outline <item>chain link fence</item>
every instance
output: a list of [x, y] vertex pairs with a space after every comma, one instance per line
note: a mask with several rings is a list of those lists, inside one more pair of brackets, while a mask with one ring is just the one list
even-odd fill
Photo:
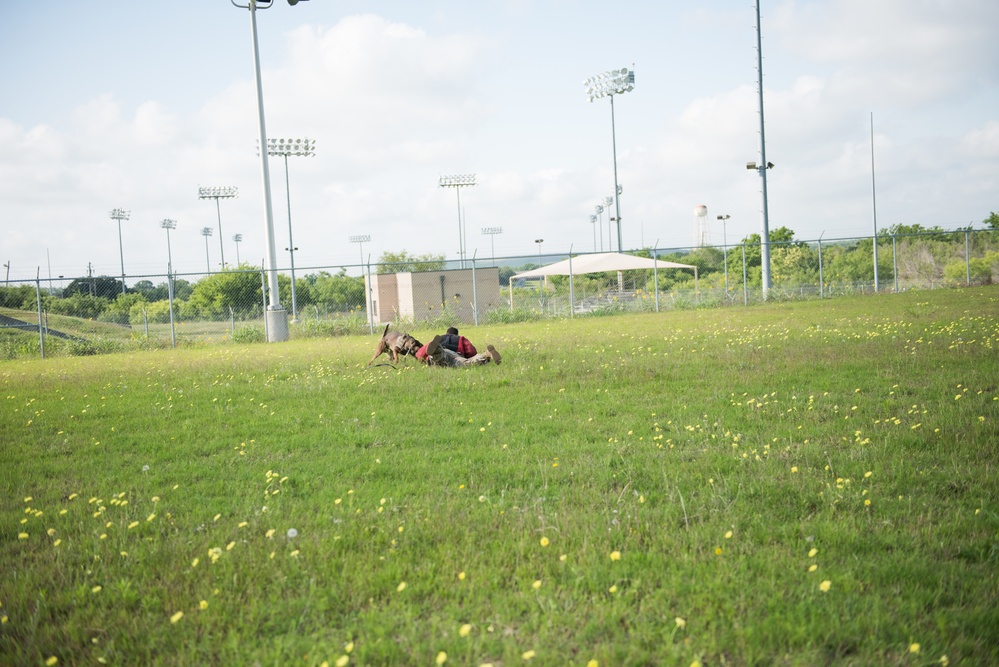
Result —
[[[278, 269], [279, 300], [289, 312], [291, 337], [373, 334], [389, 321], [401, 329], [441, 329], [453, 325], [470, 325], [712, 306], [745, 306], [763, 301], [761, 249], [760, 243], [690, 248], [648, 248], [631, 253], [691, 265], [697, 269], [644, 270], [512, 280], [512, 275], [568, 258], [567, 253], [502, 258], [297, 268], [294, 283], [286, 270]], [[50, 279], [8, 280], [0, 290], [0, 358], [95, 354], [136, 349], [266, 341], [267, 276], [264, 268], [243, 267], [219, 272], [128, 276], [124, 287], [120, 278], [93, 275], [55, 281]], [[825, 298], [846, 294], [890, 292], [999, 282], [999, 232], [984, 229], [899, 235], [859, 238], [770, 243], [772, 286], [765, 295], [766, 300]]]

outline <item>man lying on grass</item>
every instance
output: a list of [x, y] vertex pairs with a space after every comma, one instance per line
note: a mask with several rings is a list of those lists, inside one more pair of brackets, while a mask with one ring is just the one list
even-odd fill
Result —
[[453, 367], [477, 365], [492, 362], [498, 365], [501, 360], [501, 356], [494, 346], [488, 344], [486, 353], [477, 353], [475, 348], [468, 339], [458, 334], [458, 330], [454, 327], [450, 327], [445, 335], [438, 335], [432, 340], [417, 351], [415, 357], [431, 366], [442, 366]]

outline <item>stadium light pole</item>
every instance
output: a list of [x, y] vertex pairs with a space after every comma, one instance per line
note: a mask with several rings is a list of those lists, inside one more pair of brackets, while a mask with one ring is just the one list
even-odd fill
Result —
[[117, 221], [119, 238], [119, 245], [121, 265], [122, 294], [125, 295], [125, 275], [123, 259], [123, 249], [121, 223], [122, 220], [128, 220], [130, 216], [130, 212], [120, 208], [115, 208], [110, 211], [110, 218]]
[[463, 175], [457, 175], [441, 176], [439, 179], [439, 187], [446, 188], [450, 187], [455, 189], [457, 196], [459, 247], [460, 267], [465, 269], [465, 257], [466, 253], [465, 240], [465, 235], [463, 230], [462, 211], [460, 201], [460, 191], [461, 187], [476, 186], [476, 174], [465, 174]]
[[361, 265], [364, 265], [363, 243], [370, 242], [371, 238], [370, 235], [353, 235], [348, 237], [349, 243], [355, 243], [359, 244], [360, 257]]
[[238, 234], [233, 235], [232, 239], [236, 246], [237, 260], [237, 269], [241, 264], [239, 252], [239, 243], [242, 242], [243, 238], [242, 234]]
[[293, 321], [297, 320], [297, 300], [296, 295], [294, 253], [297, 249], [293, 243], [290, 195], [290, 185], [288, 163], [288, 156], [299, 156], [310, 157], [315, 155], [315, 140], [306, 138], [302, 139], [269, 139], [267, 145], [267, 155], [283, 156], [284, 160], [285, 171], [289, 235], [289, 245], [286, 249], [290, 254], [292, 309], [292, 317]]
[[498, 234], [502, 234], [502, 227], [485, 227], [481, 229], [481, 233], [485, 235], [489, 235], [491, 242], [491, 247], [492, 263], [495, 267], [496, 264], [495, 259], [494, 236]]
[[225, 267], [223, 240], [219, 200], [223, 198], [234, 198], [238, 196], [238, 188], [229, 186], [231, 187], [199, 187], [199, 199], [215, 199], [217, 207], [217, 215], [220, 234], [219, 239], [220, 247], [221, 265], [224, 271]]
[[206, 264], [208, 273], [211, 274], [210, 265], [210, 258], [209, 253], [208, 238], [212, 236], [213, 232], [213, 228], [209, 227], [203, 227], [200, 233], [205, 237], [206, 249]]
[[589, 216], [593, 232], [593, 252], [595, 253], [597, 249], [597, 238], [596, 225], [598, 218], [597, 214], [592, 214]]
[[772, 285], [771, 272], [767, 184], [767, 171], [773, 168], [773, 164], [767, 161], [766, 155], [765, 136], [762, 54], [761, 26], [760, 13], [760, 1], [756, 0], [755, 4], [756, 20], [757, 46], [758, 96], [760, 149], [760, 165], [753, 162], [746, 163], [747, 169], [758, 171], [761, 179], [762, 214], [761, 259], [762, 296], [765, 301]]
[[724, 260], [725, 282], [726, 296], [727, 296], [729, 287], [727, 263], [727, 251], [726, 228], [726, 223], [730, 216], [731, 215], [726, 214], [724, 215], [718, 215], [717, 219], [721, 221], [723, 225], [723, 248]]
[[614, 109], [614, 96], [632, 91], [635, 85], [635, 72], [626, 68], [618, 70], [611, 70], [586, 79], [583, 83], [590, 102], [603, 97], [610, 97], [612, 139], [615, 203], [615, 215], [614, 220], [617, 224], [618, 252], [622, 252], [622, 239], [620, 205], [619, 198], [621, 191], [618, 181], [616, 150], [616, 135]]
[[[605, 209], [604, 204], [597, 204], [594, 208], [595, 212], [598, 217], [600, 228], [600, 249], [603, 253], [602, 232], [602, 214]], [[610, 225], [609, 228], [610, 231]], [[610, 244], [610, 238], [609, 241]]]
[[[267, 242], [267, 248], [269, 304], [265, 315], [268, 342], [281, 342], [289, 339], [287, 312], [280, 303], [274, 230], [270, 186], [268, 158], [265, 152], [261, 151], [261, 171], [265, 220], [265, 238]], [[239, 4], [234, 0], [230, 0], [231, 4], [237, 8], [250, 10], [251, 39], [257, 99], [258, 131], [258, 146], [267, 146], [264, 106], [256, 23], [256, 10], [258, 6], [265, 9], [272, 5], [272, 0], [247, 0], [246, 4]], [[289, 4], [293, 6], [300, 0], [288, 0]]]
[[165, 219], [160, 222], [161, 228], [165, 229], [167, 234], [168, 254], [168, 274], [172, 272], [172, 255], [170, 239], [170, 230], [176, 229], [176, 220], [170, 219]]

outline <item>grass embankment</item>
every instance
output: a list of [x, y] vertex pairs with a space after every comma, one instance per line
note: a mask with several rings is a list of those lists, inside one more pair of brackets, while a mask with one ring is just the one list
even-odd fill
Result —
[[984, 288], [468, 329], [475, 344], [495, 343], [505, 355], [502, 365], [462, 369], [364, 367], [376, 340], [369, 337], [0, 364], [2, 456], [0, 468], [0, 663], [7, 664], [335, 664], [659, 664], [996, 664], [999, 660], [999, 519], [996, 466], [999, 437], [999, 289]]

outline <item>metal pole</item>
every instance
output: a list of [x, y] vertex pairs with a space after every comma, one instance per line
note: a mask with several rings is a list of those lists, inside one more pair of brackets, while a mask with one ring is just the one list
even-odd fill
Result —
[[40, 355], [43, 360], [45, 357], [44, 332], [42, 323], [43, 321], [40, 282], [40, 266], [36, 271], [36, 298], [38, 318], [38, 325], [40, 344]]
[[658, 285], [658, 252], [657, 248], [659, 239], [657, 239], [655, 246], [657, 246], [653, 249], [654, 271], [654, 283], [655, 301], [656, 313], [660, 312], [659, 292]]
[[369, 325], [369, 333], [373, 334], [374, 330], [373, 319], [374, 302], [372, 296], [371, 272], [370, 255], [367, 264], [368, 303]]
[[122, 287], [122, 294], [125, 295], [125, 274], [123, 260], [123, 247], [122, 238], [121, 221], [121, 217], [118, 217], [117, 220], [118, 224], [119, 238], [119, 244], [121, 265]]
[[894, 292], [897, 293], [898, 291], [898, 280], [897, 257], [897, 252], [896, 235], [892, 233], [893, 264], [893, 270]]
[[823, 257], [822, 252], [821, 235], [818, 241], [819, 276], [820, 286], [820, 298], [824, 298], [824, 291], [823, 268]]
[[622, 252], [622, 240], [621, 223], [620, 204], [619, 199], [620, 195], [618, 181], [618, 175], [616, 155], [616, 135], [614, 111], [614, 96], [610, 95], [610, 100], [612, 123], [612, 144], [613, 150], [614, 188], [615, 211], [617, 230], [618, 252]]
[[[267, 329], [268, 340], [276, 342], [288, 340], [287, 314], [280, 302], [277, 269], [277, 261], [270, 186], [268, 158], [266, 149], [267, 144], [260, 64], [255, 13], [257, 0], [248, 0], [251, 19], [251, 33], [254, 61], [254, 69], [257, 97], [259, 136], [259, 145], [261, 149], [261, 173], [263, 188], [263, 203], [265, 211], [265, 234], [267, 241], [267, 280], [270, 292], [269, 296], [270, 302], [268, 310], [273, 313], [275, 330]], [[265, 318], [271, 316], [265, 312]]]
[[223, 235], [223, 231], [221, 225], [220, 205], [219, 201], [219, 197], [215, 197], [217, 208], [217, 216], [219, 228], [220, 235], [219, 236], [220, 246], [220, 250], [221, 266], [224, 271], [225, 268], [224, 254]]
[[471, 260], [472, 266], [472, 275], [473, 297], [473, 318], [475, 326], [478, 326], [479, 322], [478, 320], [477, 299], [476, 265], [476, 259], [477, 249]]
[[969, 235], [969, 231], [965, 230], [965, 235], [966, 264], [966, 284], [970, 286], [971, 279], [970, 272], [970, 256]]
[[744, 290], [744, 305], [748, 305], [748, 286], [747, 282], [748, 278], [747, 273], [747, 268], [745, 250], [745, 242], [743, 242], [742, 247], [743, 280]]
[[873, 216], [874, 236], [873, 241], [874, 287], [875, 293], [879, 292], [878, 250], [877, 235], [876, 200], [875, 168], [874, 153], [874, 138], [873, 111], [870, 115], [871, 121], [871, 153], [872, 175], [872, 196]]
[[[172, 259], [168, 264], [168, 306], [170, 326], [171, 336], [171, 347], [176, 348], [176, 337], [174, 313], [174, 289], [172, 273]], [[168, 248], [169, 246], [169, 239], [168, 241]]]
[[288, 162], [288, 155], [284, 154], [284, 160], [286, 176], [286, 185], [289, 237], [289, 248], [291, 267], [291, 284], [292, 306], [292, 321], [297, 321], [297, 303], [295, 281], [295, 273], [294, 254], [295, 248], [293, 243], [291, 210], [290, 199], [290, 186]]
[[569, 269], [570, 287], [569, 302], [570, 318], [574, 319], [574, 278], [572, 264], [572, 245], [570, 245], [569, 256]]
[[458, 224], [459, 238], [459, 260], [460, 268], [464, 269], [465, 267], [464, 261], [465, 251], [463, 242], [462, 221], [460, 199], [460, 186], [455, 188], [457, 197]]
[[767, 178], [768, 161], [766, 157], [763, 89], [762, 50], [760, 8], [760, 1], [756, 0], [755, 4], [757, 24], [757, 54], [758, 76], [759, 121], [760, 133], [760, 155], [761, 163], [758, 168], [761, 177], [762, 195], [762, 236], [761, 240], [762, 280], [762, 295], [766, 300], [771, 284], [768, 209]]

